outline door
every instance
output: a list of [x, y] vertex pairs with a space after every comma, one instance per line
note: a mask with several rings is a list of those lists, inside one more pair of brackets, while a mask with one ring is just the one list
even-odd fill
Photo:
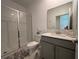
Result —
[[41, 50], [40, 54], [41, 52], [40, 56], [41, 54], [41, 59], [54, 59], [54, 46], [45, 42], [41, 42]]
[[56, 46], [56, 59], [75, 59], [75, 55], [74, 51], [64, 48]]

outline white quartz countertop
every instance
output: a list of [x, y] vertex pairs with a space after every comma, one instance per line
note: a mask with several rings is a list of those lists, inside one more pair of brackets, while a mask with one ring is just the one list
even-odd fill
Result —
[[42, 36], [46, 36], [50, 37], [57, 38], [65, 40], [74, 41], [76, 41], [76, 38], [71, 37], [64, 34], [60, 34], [52, 33], [46, 33], [42, 34]]

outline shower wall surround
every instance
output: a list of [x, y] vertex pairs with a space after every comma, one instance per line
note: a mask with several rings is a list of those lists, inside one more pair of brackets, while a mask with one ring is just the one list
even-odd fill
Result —
[[[2, 36], [1, 41], [1, 48], [2, 52], [1, 50], [2, 57], [5, 55], [9, 54], [9, 53], [18, 49], [18, 31], [19, 29], [20, 36], [19, 40], [20, 38], [20, 43], [21, 47], [22, 47], [30, 41], [32, 40], [32, 37], [31, 32], [32, 34], [31, 28], [32, 30], [31, 25], [31, 14], [24, 10], [27, 10], [25, 9], [19, 5], [18, 5], [15, 3], [11, 1], [7, 0], [8, 1], [4, 0], [2, 1], [2, 5], [1, 9], [2, 7], [1, 20], [1, 38]], [[9, 4], [10, 2], [10, 6]]]

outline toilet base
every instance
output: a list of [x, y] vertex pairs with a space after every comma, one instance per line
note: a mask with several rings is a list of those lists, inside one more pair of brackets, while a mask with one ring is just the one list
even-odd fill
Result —
[[40, 59], [40, 53], [38, 49], [30, 55], [24, 58], [25, 59]]

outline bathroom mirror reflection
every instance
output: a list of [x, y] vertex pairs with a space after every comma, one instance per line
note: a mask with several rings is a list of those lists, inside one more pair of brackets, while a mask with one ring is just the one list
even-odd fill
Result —
[[61, 31], [64, 30], [62, 31], [67, 30], [72, 30], [73, 29], [72, 26], [73, 28], [72, 23], [72, 2], [68, 2], [68, 3], [58, 6], [54, 8], [49, 9], [47, 12], [47, 28], [49, 32]]

